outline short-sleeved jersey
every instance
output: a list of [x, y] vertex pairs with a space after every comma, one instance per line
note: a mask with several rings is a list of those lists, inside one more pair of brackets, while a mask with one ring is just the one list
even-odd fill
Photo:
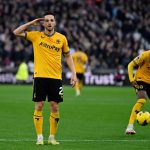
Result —
[[83, 52], [82, 51], [78, 51], [74, 53], [73, 53], [72, 57], [74, 62], [75, 68], [77, 73], [84, 73], [85, 71], [85, 67], [83, 66], [87, 63], [88, 59], [87, 55]]
[[30, 41], [31, 41], [33, 45], [34, 57], [34, 77], [43, 77], [48, 78], [61, 79], [62, 77], [62, 66], [61, 64], [62, 54], [69, 53], [69, 49], [67, 40], [65, 36], [57, 32], [56, 32], [51, 36], [49, 37], [42, 32], [36, 31], [32, 31], [30, 32], [26, 32], [26, 38]]
[[138, 81], [143, 81], [150, 84], [150, 50], [144, 52], [143, 53], [134, 59], [133, 61], [137, 66], [138, 64], [138, 68], [135, 75], [135, 80]]

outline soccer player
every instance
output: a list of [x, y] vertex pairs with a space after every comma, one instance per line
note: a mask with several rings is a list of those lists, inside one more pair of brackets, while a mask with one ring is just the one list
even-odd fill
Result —
[[[59, 116], [59, 103], [63, 101], [63, 96], [62, 77], [62, 73], [61, 58], [63, 53], [64, 55], [67, 63], [72, 73], [71, 82], [72, 86], [75, 86], [77, 79], [73, 61], [71, 56], [69, 52], [69, 49], [67, 40], [65, 36], [55, 31], [56, 21], [54, 15], [50, 14], [46, 14], [43, 18], [39, 18], [22, 25], [13, 31], [14, 34], [18, 36], [23, 37], [27, 39], [32, 42], [34, 53], [34, 73], [33, 96], [33, 100], [35, 103], [34, 118], [33, 116], [35, 128], [37, 135], [37, 145], [43, 145], [43, 136], [42, 132], [43, 120], [42, 109], [43, 111], [44, 102], [47, 96], [47, 98], [50, 103], [50, 109], [51, 111], [49, 120], [50, 126], [50, 132], [49, 136], [48, 141], [49, 144], [56, 145], [60, 143], [55, 140], [55, 136], [58, 123], [60, 117]], [[43, 22], [44, 30], [43, 32], [37, 31], [26, 31], [29, 27], [34, 25], [38, 25], [42, 20]]]
[[[137, 114], [141, 109], [142, 107], [146, 102], [147, 98], [150, 98], [150, 50], [149, 50], [142, 53], [132, 61], [129, 63], [128, 67], [128, 71], [129, 79], [133, 87], [136, 89], [137, 101], [133, 108], [130, 116], [129, 123], [125, 132], [127, 133], [125, 134], [136, 134], [135, 130], [134, 129], [134, 124]], [[137, 71], [136, 71], [135, 75], [133, 75], [133, 71], [134, 67], [138, 67]]]
[[78, 80], [75, 86], [76, 94], [76, 96], [79, 96], [82, 88], [83, 86], [84, 74], [87, 67], [88, 59], [87, 55], [82, 51], [79, 49], [77, 49], [75, 53], [74, 52], [72, 56], [74, 63], [77, 75], [77, 78]]

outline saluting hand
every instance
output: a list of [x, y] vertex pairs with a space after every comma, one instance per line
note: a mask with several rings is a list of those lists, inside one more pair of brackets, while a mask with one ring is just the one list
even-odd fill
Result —
[[39, 25], [39, 22], [44, 21], [44, 18], [36, 18], [38, 19], [33, 19], [35, 20], [31, 21], [31, 24], [35, 26]]

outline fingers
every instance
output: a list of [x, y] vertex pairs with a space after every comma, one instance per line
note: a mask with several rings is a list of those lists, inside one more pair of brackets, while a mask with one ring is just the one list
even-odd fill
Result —
[[77, 80], [76, 74], [72, 74], [72, 76], [70, 82], [70, 83], [72, 86], [73, 88], [76, 84]]
[[135, 80], [133, 83], [132, 81], [132, 85], [135, 89], [139, 89], [139, 86]]
[[37, 20], [38, 22], [43, 21], [44, 21], [44, 18], [38, 18]]
[[72, 86], [73, 88], [75, 86], [76, 82], [75, 80], [71, 80], [70, 83]]
[[45, 20], [43, 19], [45, 18], [38, 18], [34, 20], [33, 19], [32, 23], [35, 27], [36, 26], [40, 25], [40, 22]]

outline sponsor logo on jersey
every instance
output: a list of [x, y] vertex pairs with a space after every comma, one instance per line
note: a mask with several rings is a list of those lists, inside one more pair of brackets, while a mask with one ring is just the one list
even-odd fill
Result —
[[61, 48], [59, 48], [54, 45], [50, 45], [46, 43], [42, 42], [39, 44], [39, 45], [46, 48], [51, 49], [53, 49], [58, 52], [60, 49]]

